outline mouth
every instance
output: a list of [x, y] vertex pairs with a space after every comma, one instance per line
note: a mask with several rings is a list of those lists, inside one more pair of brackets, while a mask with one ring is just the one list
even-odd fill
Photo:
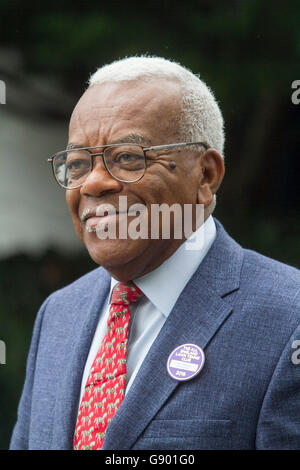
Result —
[[95, 232], [96, 228], [99, 224], [103, 224], [108, 225], [109, 223], [116, 222], [117, 217], [121, 215], [127, 215], [127, 212], [122, 212], [118, 211], [115, 207], [109, 204], [102, 204], [92, 209], [90, 208], [84, 209], [80, 216], [80, 220], [82, 224], [88, 232]]

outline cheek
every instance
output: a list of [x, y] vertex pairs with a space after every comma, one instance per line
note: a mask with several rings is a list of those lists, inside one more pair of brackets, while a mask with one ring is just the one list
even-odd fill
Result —
[[172, 204], [177, 203], [181, 204], [188, 203], [194, 203], [196, 200], [196, 190], [194, 182], [191, 178], [181, 177], [181, 172], [168, 174], [162, 173], [154, 176], [151, 182], [148, 186], [148, 190], [145, 198], [148, 204], [150, 203], [160, 204], [165, 203], [171, 206]]
[[80, 200], [80, 196], [78, 191], [74, 190], [70, 191], [66, 191], [66, 201], [71, 215], [75, 230], [79, 238], [82, 239], [82, 229], [80, 221], [78, 214]]
[[164, 202], [168, 203], [169, 200], [173, 199], [177, 191], [176, 186], [177, 179], [173, 177], [169, 174], [169, 170], [162, 167], [158, 163], [148, 170], [148, 174], [146, 173], [144, 177], [141, 181], [140, 186], [136, 186], [137, 191], [136, 192], [141, 200], [142, 199], [147, 206], [153, 204], [160, 204]]

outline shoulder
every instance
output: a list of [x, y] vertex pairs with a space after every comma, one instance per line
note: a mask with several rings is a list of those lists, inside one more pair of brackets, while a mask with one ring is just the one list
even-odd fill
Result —
[[243, 300], [243, 308], [251, 317], [253, 321], [256, 317], [258, 320], [259, 329], [264, 330], [268, 334], [275, 333], [278, 338], [282, 336], [287, 339], [300, 324], [300, 273], [298, 269], [280, 262], [248, 249], [243, 249], [244, 256], [240, 280], [240, 294]]
[[52, 293], [44, 302], [41, 307], [37, 318], [41, 317], [44, 329], [48, 327], [65, 330], [90, 312], [93, 307], [101, 304], [108, 294], [110, 285], [110, 276], [103, 268], [99, 267], [95, 269], [79, 278], [70, 284]]
[[217, 265], [218, 269], [222, 271], [222, 276], [229, 280], [236, 273], [236, 283], [235, 285], [238, 289], [236, 299], [241, 310], [250, 314], [253, 321], [257, 316], [268, 324], [270, 328], [274, 329], [272, 325], [276, 328], [280, 325], [285, 325], [289, 332], [300, 323], [300, 271], [296, 268], [270, 258], [252, 250], [242, 247], [228, 235], [220, 223], [216, 220], [217, 232], [216, 247], [214, 256], [218, 261]]
[[252, 250], [247, 249], [243, 249], [244, 257], [241, 275], [241, 281], [250, 283], [256, 288], [260, 287], [260, 290], [265, 289], [265, 292], [272, 292], [278, 295], [291, 298], [292, 295], [296, 296], [300, 291], [300, 271], [296, 268], [267, 257]]
[[[274, 295], [278, 294], [280, 296], [289, 297], [298, 295], [300, 290], [300, 271], [295, 267], [288, 265], [257, 252], [243, 247], [228, 234], [218, 220], [215, 219], [217, 230], [217, 236], [216, 241], [217, 249], [215, 250], [219, 255], [219, 261], [226, 261], [226, 264], [230, 266], [230, 270], [233, 271], [233, 265], [239, 264], [239, 272], [241, 287], [247, 286], [249, 291], [257, 290], [257, 292], [268, 292], [272, 291]], [[232, 274], [227, 270], [227, 275]], [[225, 269], [229, 266], [222, 267]]]
[[55, 302], [62, 300], [66, 303], [67, 302], [74, 302], [92, 292], [96, 288], [101, 288], [101, 286], [106, 286], [107, 282], [109, 281], [110, 277], [106, 271], [102, 267], [98, 267], [93, 270], [87, 273], [68, 285], [54, 292], [50, 295], [48, 299], [50, 303]]
[[110, 277], [106, 271], [100, 267], [86, 274], [70, 284], [54, 292], [44, 301], [39, 310], [36, 317], [32, 337], [32, 345], [34, 343], [43, 364], [50, 350], [52, 361], [58, 361], [59, 357], [65, 354], [67, 345], [71, 345], [70, 341], [77, 339], [80, 331], [83, 335], [87, 335], [89, 329], [95, 326], [98, 320], [103, 304], [109, 293], [110, 283]]

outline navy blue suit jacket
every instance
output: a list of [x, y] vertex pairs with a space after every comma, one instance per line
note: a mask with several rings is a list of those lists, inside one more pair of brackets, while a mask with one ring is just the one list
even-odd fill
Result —
[[[251, 251], [242, 249], [224, 230], [217, 220], [217, 237], [209, 252], [185, 288], [147, 355], [129, 391], [108, 428], [103, 449], [300, 449], [300, 369], [295, 342], [300, 340], [300, 280], [299, 271]], [[106, 271], [100, 267], [68, 286], [52, 294], [43, 304], [36, 319], [28, 360], [26, 379], [19, 406], [18, 415], [11, 442], [11, 449], [72, 449], [74, 431], [83, 370], [104, 300], [109, 292], [110, 278]], [[205, 351], [206, 359], [204, 367], [196, 377], [186, 382], [178, 382], [169, 376], [166, 365], [169, 354], [176, 347], [185, 343], [195, 343]]]

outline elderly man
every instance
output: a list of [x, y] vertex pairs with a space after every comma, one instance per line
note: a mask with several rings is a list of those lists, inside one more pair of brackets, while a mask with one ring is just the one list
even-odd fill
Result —
[[[179, 64], [155, 57], [134, 57], [115, 62], [100, 69], [90, 78], [90, 85], [77, 104], [71, 117], [68, 148], [50, 159], [56, 180], [66, 191], [66, 197], [76, 232], [94, 261], [101, 266], [70, 285], [51, 295], [42, 305], [36, 320], [28, 361], [26, 379], [11, 443], [11, 449], [300, 449], [300, 370], [298, 348], [300, 343], [299, 274], [297, 270], [240, 247], [211, 215], [215, 205], [215, 196], [224, 176], [223, 148], [224, 140], [222, 115], [212, 93], [201, 80]], [[169, 236], [165, 236], [163, 208], [155, 222], [151, 208], [162, 205], [167, 210], [173, 207], [182, 210], [180, 222], [171, 216]], [[136, 220], [132, 206], [139, 207], [142, 214], [138, 221], [143, 231], [130, 237], [129, 228]], [[193, 234], [175, 235], [177, 228], [183, 228], [187, 207]], [[197, 217], [199, 207], [203, 208], [202, 217]]]

